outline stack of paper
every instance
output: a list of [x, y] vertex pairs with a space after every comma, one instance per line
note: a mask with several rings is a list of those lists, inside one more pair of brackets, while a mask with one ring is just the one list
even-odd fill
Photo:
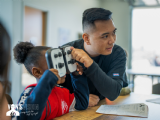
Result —
[[157, 103], [155, 104], [160, 104], [160, 98], [156, 98], [156, 99], [145, 100], [148, 102]]
[[135, 116], [144, 117], [148, 117], [148, 106], [146, 104], [142, 103], [137, 103], [139, 104], [134, 104], [118, 105], [101, 105], [97, 111], [96, 111], [97, 113], [108, 114], [122, 115], [129, 116]]

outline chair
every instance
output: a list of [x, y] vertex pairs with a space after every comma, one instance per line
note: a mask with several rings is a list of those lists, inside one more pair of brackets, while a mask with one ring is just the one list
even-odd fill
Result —
[[160, 94], [160, 83], [153, 85], [152, 94]]

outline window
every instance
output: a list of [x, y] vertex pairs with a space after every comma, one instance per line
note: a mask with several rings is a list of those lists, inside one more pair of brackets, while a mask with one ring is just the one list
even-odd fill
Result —
[[132, 68], [143, 68], [155, 66], [160, 66], [160, 8], [136, 8], [134, 9], [133, 10], [133, 14], [132, 33]]

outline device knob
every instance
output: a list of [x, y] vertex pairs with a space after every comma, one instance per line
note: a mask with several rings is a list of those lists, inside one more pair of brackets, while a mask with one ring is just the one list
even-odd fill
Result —
[[76, 61], [74, 59], [70, 59], [72, 60], [68, 61], [68, 64], [74, 64]]
[[74, 64], [76, 61], [73, 59], [71, 59], [71, 63]]
[[67, 54], [71, 54], [71, 52], [73, 51], [69, 50], [68, 49]]
[[61, 57], [62, 55], [61, 51], [60, 53], [59, 51], [58, 56]]
[[58, 56], [58, 54], [54, 54], [54, 57], [57, 58]]
[[61, 68], [64, 66], [64, 63], [58, 63], [58, 67]]

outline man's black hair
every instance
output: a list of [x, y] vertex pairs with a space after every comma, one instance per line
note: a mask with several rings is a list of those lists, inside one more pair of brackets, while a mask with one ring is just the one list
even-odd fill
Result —
[[86, 9], [83, 13], [82, 23], [83, 27], [83, 32], [85, 28], [85, 27], [90, 26], [88, 25], [93, 26], [94, 26], [94, 22], [97, 20], [107, 20], [111, 19], [112, 13], [111, 11], [101, 8], [88, 8], [90, 9]]
[[14, 52], [14, 59], [15, 59], [17, 63], [24, 64], [28, 72], [32, 75], [31, 68], [30, 69], [31, 65], [39, 66], [40, 63], [38, 62], [41, 58], [43, 55], [43, 53], [42, 52], [47, 50], [51, 48], [50, 47], [42, 46], [34, 46], [32, 43], [28, 42], [21, 42], [19, 43], [15, 46], [13, 50]]

